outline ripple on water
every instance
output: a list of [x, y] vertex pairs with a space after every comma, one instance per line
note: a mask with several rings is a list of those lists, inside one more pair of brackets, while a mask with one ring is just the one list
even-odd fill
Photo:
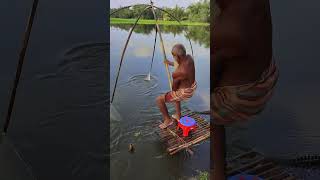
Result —
[[[106, 78], [105, 73], [110, 70], [105, 66], [108, 66], [106, 59], [108, 56], [108, 43], [97, 43], [91, 42], [93, 43], [84, 43], [76, 45], [64, 52], [58, 58], [62, 60], [57, 64], [57, 67], [54, 72], [43, 74], [36, 75], [38, 79], [45, 79], [61, 77], [59, 78], [65, 78], [70, 75], [84, 78], [83, 73], [90, 73], [91, 76], [95, 76], [99, 75], [99, 78]], [[101, 76], [101, 72], [104, 73], [104, 76]]]
[[127, 86], [131, 88], [133, 87], [138, 91], [138, 95], [153, 95], [151, 94], [154, 90], [154, 89], [158, 87], [158, 80], [156, 76], [150, 75], [150, 79], [148, 79], [148, 74], [139, 74], [129, 77], [129, 78], [127, 82]]
[[121, 115], [117, 109], [112, 103], [110, 106], [110, 147], [111, 153], [117, 150], [118, 149], [119, 141], [120, 143], [120, 138], [123, 136], [121, 130], [121, 123], [122, 119]]

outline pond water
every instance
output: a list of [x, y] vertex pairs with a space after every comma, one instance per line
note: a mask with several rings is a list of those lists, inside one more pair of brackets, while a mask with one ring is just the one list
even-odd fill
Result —
[[[106, 1], [92, 1], [76, 0], [65, 1], [59, 0], [57, 1], [40, 1], [37, 10], [17, 92], [13, 113], [5, 143], [0, 144], [0, 179], [29, 179], [28, 177], [51, 180], [60, 179], [107, 179], [106, 139], [108, 122], [107, 105], [108, 89], [109, 85], [107, 76], [109, 67], [107, 59], [108, 55], [106, 12]], [[1, 57], [0, 68], [0, 127], [2, 128], [6, 114], [11, 90], [18, 60], [18, 55], [21, 48], [23, 36], [33, 1], [0, 1], [0, 18], [2, 23], [0, 37], [2, 42], [0, 48]]]
[[[111, 173], [111, 179], [176, 179], [198, 175], [198, 171], [208, 171], [210, 166], [209, 141], [206, 141], [200, 145], [194, 148], [195, 155], [191, 157], [182, 152], [172, 156], [167, 155], [166, 151], [158, 136], [155, 132], [157, 128], [154, 123], [162, 120], [161, 114], [155, 103], [155, 98], [159, 95], [169, 90], [168, 81], [158, 37], [153, 67], [151, 73], [151, 81], [144, 80], [148, 74], [150, 66], [153, 48], [155, 33], [154, 25], [138, 25], [134, 31], [130, 40], [125, 56], [121, 70], [118, 83], [113, 102], [110, 108], [110, 117]], [[198, 88], [195, 94], [189, 101], [181, 105], [197, 111], [204, 111], [209, 110], [210, 70], [209, 27], [160, 26], [168, 59], [172, 60], [171, 49], [175, 43], [181, 43], [185, 45], [188, 54], [191, 54], [191, 49], [187, 37], [190, 37], [193, 48], [196, 72], [196, 80], [198, 84]], [[112, 93], [123, 47], [129, 33], [130, 25], [112, 25], [110, 29], [110, 93]], [[128, 145], [131, 143], [135, 145], [136, 151], [132, 154], [128, 152]], [[173, 112], [174, 108], [169, 105], [169, 112]]]

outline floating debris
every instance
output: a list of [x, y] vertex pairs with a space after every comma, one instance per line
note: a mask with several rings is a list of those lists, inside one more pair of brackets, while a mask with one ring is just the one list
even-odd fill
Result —
[[135, 132], [134, 135], [136, 137], [140, 136], [141, 134], [141, 132]]
[[133, 144], [129, 144], [128, 151], [132, 153], [135, 151], [134, 145]]

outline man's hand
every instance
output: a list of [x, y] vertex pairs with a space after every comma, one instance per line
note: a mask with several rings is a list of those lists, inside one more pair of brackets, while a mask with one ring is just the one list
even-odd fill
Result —
[[173, 62], [170, 61], [166, 59], [163, 61], [165, 65], [166, 64], [173, 66], [174, 65]]

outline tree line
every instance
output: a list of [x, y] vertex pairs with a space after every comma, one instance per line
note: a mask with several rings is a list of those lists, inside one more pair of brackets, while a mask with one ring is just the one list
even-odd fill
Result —
[[[188, 8], [178, 7], [177, 5], [173, 8], [165, 7], [161, 8], [165, 10], [181, 21], [202, 22], [210, 22], [210, 1], [208, 0], [201, 0], [199, 1], [194, 3], [187, 7]], [[112, 17], [117, 18], [124, 18], [128, 19], [137, 18], [142, 11], [144, 10], [145, 6], [137, 5], [136, 5], [129, 8], [127, 8], [120, 11], [112, 15]], [[175, 20], [171, 16], [158, 9], [155, 9], [158, 18], [162, 20]], [[141, 18], [144, 19], [154, 19], [153, 14], [151, 10], [149, 10], [144, 12]], [[111, 12], [113, 12], [119, 9], [120, 8], [111, 8]]]
[[[191, 38], [189, 39], [200, 44], [207, 48], [211, 47], [210, 46], [210, 27], [208, 26], [162, 26], [160, 30], [164, 33], [171, 33], [175, 36], [178, 34], [184, 34], [186, 38]], [[150, 35], [155, 33], [155, 26], [153, 25], [137, 25], [133, 31], [136, 33]], [[128, 24], [113, 24], [112, 27], [113, 27], [129, 31], [132, 27], [132, 25]]]

